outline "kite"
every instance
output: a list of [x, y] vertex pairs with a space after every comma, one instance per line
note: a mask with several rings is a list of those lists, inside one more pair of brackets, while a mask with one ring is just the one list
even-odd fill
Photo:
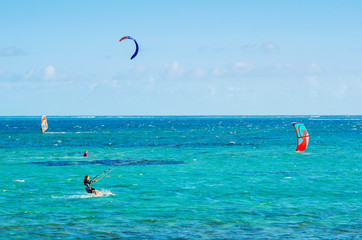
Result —
[[132, 60], [138, 53], [139, 48], [138, 45], [137, 41], [133, 38], [129, 36], [126, 36], [124, 37], [119, 40], [120, 42], [126, 39], [128, 39], [133, 40], [136, 46], [136, 49], [134, 53], [130, 59]]
[[307, 149], [309, 141], [309, 135], [307, 130], [303, 123], [292, 123], [295, 129], [297, 137], [297, 147], [296, 151], [303, 151]]

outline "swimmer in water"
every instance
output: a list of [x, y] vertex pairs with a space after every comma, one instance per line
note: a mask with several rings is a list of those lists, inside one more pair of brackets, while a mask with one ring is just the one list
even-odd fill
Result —
[[86, 187], [86, 189], [85, 189], [87, 193], [95, 193], [96, 197], [97, 195], [101, 195], [101, 193], [97, 190], [91, 187], [91, 184], [92, 186], [93, 182], [96, 182], [100, 179], [94, 179], [90, 181], [89, 178], [89, 177], [87, 174], [84, 179], [84, 184]]
[[83, 156], [86, 157], [88, 157], [88, 151], [86, 150]]

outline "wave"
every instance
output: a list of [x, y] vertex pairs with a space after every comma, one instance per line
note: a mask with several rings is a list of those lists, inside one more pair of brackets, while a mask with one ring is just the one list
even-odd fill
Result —
[[65, 134], [68, 132], [46, 132], [46, 134]]
[[336, 119], [332, 118], [310, 118], [307, 120], [316, 121], [361, 121], [362, 119], [360, 118], [334, 118]]

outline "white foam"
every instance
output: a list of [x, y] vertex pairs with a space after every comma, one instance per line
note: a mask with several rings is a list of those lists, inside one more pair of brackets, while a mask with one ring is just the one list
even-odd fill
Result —
[[320, 119], [310, 118], [307, 120], [322, 121], [360, 121], [361, 119], [356, 118], [346, 119], [348, 118], [344, 119], [331, 119], [333, 118], [329, 119], [328, 118]]
[[100, 190], [101, 195], [98, 196], [101, 197], [107, 197], [113, 195], [113, 196], [116, 194], [114, 194], [110, 191], [102, 189], [103, 190]]
[[89, 194], [86, 193], [84, 194], [71, 195], [65, 196], [52, 196], [52, 198], [70, 199], [77, 199], [86, 198], [103, 197], [107, 197], [113, 195], [113, 196], [116, 194], [114, 194], [110, 191], [102, 189], [102, 190], [98, 191], [102, 194], [101, 195]]
[[21, 182], [25, 182], [25, 180], [13, 180], [11, 181]]

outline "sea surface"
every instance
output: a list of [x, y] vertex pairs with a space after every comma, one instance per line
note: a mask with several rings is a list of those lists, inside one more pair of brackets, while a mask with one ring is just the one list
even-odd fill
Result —
[[[84, 116], [74, 117], [64, 117], [48, 116], [49, 129], [43, 135], [40, 130], [41, 116], [33, 117], [0, 117], [0, 239], [362, 239], [362, 116], [231, 116], [113, 117]], [[309, 148], [304, 152], [296, 152], [296, 134], [291, 122], [304, 122], [310, 136]], [[86, 194], [83, 180], [85, 175], [93, 177], [108, 170], [112, 171], [92, 186], [103, 193], [103, 197]], [[84, 150], [88, 150], [89, 157], [83, 157]]]

